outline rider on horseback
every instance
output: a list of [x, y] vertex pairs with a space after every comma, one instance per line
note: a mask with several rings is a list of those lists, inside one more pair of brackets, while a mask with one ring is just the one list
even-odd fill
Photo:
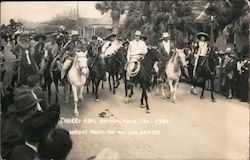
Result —
[[136, 64], [140, 63], [138, 61], [144, 58], [145, 55], [148, 51], [147, 47], [144, 41], [140, 40], [141, 33], [142, 32], [137, 30], [135, 33], [135, 39], [129, 43], [129, 45], [127, 53], [127, 64], [126, 71], [127, 69], [126, 79], [129, 80], [130, 80], [132, 71], [135, 69], [136, 65]]
[[[195, 61], [193, 72], [193, 76], [197, 78], [197, 76], [198, 78], [197, 73], [200, 71], [198, 70], [202, 64], [210, 49], [209, 47], [209, 43], [208, 42], [210, 38], [208, 34], [203, 32], [201, 32], [197, 34], [197, 38], [201, 41], [198, 42], [198, 48], [196, 56]], [[197, 70], [197, 65], [198, 67], [198, 68]]]
[[103, 65], [105, 68], [106, 71], [107, 69], [107, 63], [108, 59], [111, 55], [115, 54], [122, 45], [117, 39], [116, 36], [116, 34], [112, 34], [105, 38], [107, 40], [110, 40], [104, 44], [101, 51], [102, 51], [103, 54], [101, 56]]
[[[77, 45], [82, 43], [79, 39], [79, 35], [78, 31], [74, 30], [72, 30], [71, 34], [71, 38], [73, 38], [67, 42], [63, 48], [61, 55], [63, 58], [60, 60], [63, 61], [65, 59], [67, 60], [64, 61], [63, 66], [61, 72], [61, 79], [63, 79], [65, 75], [67, 70], [72, 66], [72, 63], [74, 59], [75, 55], [75, 48]], [[65, 57], [64, 55], [66, 53], [66, 59]]]
[[159, 68], [158, 78], [163, 78], [161, 77], [165, 75], [163, 75], [165, 70], [165, 67], [170, 58], [171, 58], [172, 54], [171, 52], [174, 47], [170, 40], [170, 36], [168, 32], [164, 32], [161, 39], [162, 41], [159, 46], [160, 59]]

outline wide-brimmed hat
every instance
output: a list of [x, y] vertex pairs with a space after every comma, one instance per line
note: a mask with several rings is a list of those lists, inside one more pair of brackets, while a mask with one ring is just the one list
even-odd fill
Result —
[[130, 44], [129, 43], [129, 40], [128, 42], [127, 40], [123, 42], [123, 46], [126, 45]]
[[137, 30], [135, 33], [135, 36], [141, 36], [141, 31]]
[[30, 117], [26, 120], [25, 120], [21, 126], [22, 129], [21, 130], [25, 140], [29, 142], [39, 142], [39, 141], [44, 135], [46, 133], [54, 127], [54, 125], [48, 114], [45, 112], [38, 112]]
[[170, 37], [169, 33], [167, 32], [163, 32], [162, 37], [159, 39], [162, 39]]
[[41, 38], [42, 38], [44, 42], [47, 38], [46, 35], [42, 34], [37, 34], [39, 35], [34, 36], [34, 40], [37, 41]]
[[79, 36], [79, 34], [77, 30], [72, 30], [71, 32], [71, 36]]
[[37, 99], [35, 98], [29, 89], [28, 86], [24, 86], [24, 85], [20, 87], [15, 89], [14, 92], [14, 104], [9, 107], [8, 110], [9, 113], [18, 113], [26, 111], [30, 109], [35, 105], [41, 101], [43, 100], [38, 98]]
[[112, 36], [113, 37], [114, 37], [118, 36], [114, 33], [112, 34], [111, 34], [104, 38], [104, 40], [110, 40]]
[[99, 41], [103, 41], [104, 40], [100, 37], [97, 37], [98, 42]]
[[201, 40], [201, 38], [202, 36], [206, 38], [206, 41], [210, 40], [210, 38], [208, 34], [204, 32], [199, 32], [196, 37], [197, 37], [197, 39]]

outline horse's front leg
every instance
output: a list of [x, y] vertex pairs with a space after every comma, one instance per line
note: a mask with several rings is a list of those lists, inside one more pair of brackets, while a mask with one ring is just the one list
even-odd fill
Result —
[[125, 103], [128, 103], [129, 101], [128, 93], [127, 82], [125, 80], [124, 84], [125, 92]]
[[95, 80], [96, 79], [92, 80], [92, 95], [96, 94], [95, 93]]
[[173, 93], [173, 103], [177, 102], [176, 101], [176, 93], [177, 87], [179, 80], [176, 80], [173, 87], [174, 92]]
[[113, 94], [115, 94], [115, 76], [113, 74], [112, 78], [113, 84]]
[[56, 92], [56, 97], [55, 102], [58, 103], [58, 96], [59, 92], [58, 83], [58, 79], [56, 80], [54, 80]]
[[74, 98], [74, 114], [75, 116], [79, 116], [78, 105], [78, 98], [77, 89], [79, 88], [75, 87], [77, 86], [71, 85], [72, 86], [72, 90]]
[[141, 100], [140, 99], [141, 103], [141, 107], [144, 108], [145, 106], [143, 101], [144, 99], [144, 93], [145, 95], [144, 89], [142, 89]]
[[82, 101], [83, 101], [83, 92], [84, 86], [81, 86], [79, 90], [79, 100]]
[[70, 88], [68, 83], [66, 82], [64, 82], [64, 87], [65, 99], [65, 103], [68, 104], [69, 102], [69, 96]]
[[99, 99], [98, 91], [100, 82], [100, 80], [96, 80], [95, 86], [95, 90], [96, 102], [97, 102], [101, 101]]
[[171, 99], [173, 94], [173, 81], [172, 80], [168, 80], [169, 90], [169, 95], [166, 97], [169, 99]]
[[201, 99], [205, 98], [204, 97], [203, 94], [204, 96], [204, 92], [206, 85], [206, 80], [207, 79], [203, 78], [202, 86], [202, 90], [200, 98]]
[[166, 97], [164, 86], [164, 82], [162, 82], [161, 88], [162, 94], [162, 98], [165, 99]]
[[49, 98], [48, 96], [49, 105], [51, 102], [51, 82], [49, 82], [47, 84], [48, 94]]
[[[111, 80], [111, 75], [109, 73], [108, 80], [109, 86], [109, 90], [112, 91]], [[112, 77], [113, 77], [113, 76], [112, 75]]]
[[213, 93], [214, 89], [214, 79], [212, 77], [211, 82], [211, 96], [212, 102], [216, 102], [216, 98], [215, 100]]
[[120, 84], [120, 80], [119, 82], [120, 78], [119, 80], [119, 74], [116, 74], [116, 78], [117, 86], [116, 84], [115, 88], [118, 88]]

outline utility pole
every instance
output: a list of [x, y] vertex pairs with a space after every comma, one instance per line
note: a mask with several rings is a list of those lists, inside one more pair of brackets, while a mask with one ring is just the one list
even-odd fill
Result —
[[77, 30], [80, 31], [80, 27], [79, 18], [79, 1], [77, 1]]

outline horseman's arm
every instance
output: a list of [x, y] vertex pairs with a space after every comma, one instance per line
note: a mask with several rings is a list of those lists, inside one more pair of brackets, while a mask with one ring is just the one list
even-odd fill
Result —
[[143, 42], [143, 47], [144, 45], [143, 50], [143, 54], [145, 54], [149, 51], [148, 50], [147, 46], [145, 42]]

